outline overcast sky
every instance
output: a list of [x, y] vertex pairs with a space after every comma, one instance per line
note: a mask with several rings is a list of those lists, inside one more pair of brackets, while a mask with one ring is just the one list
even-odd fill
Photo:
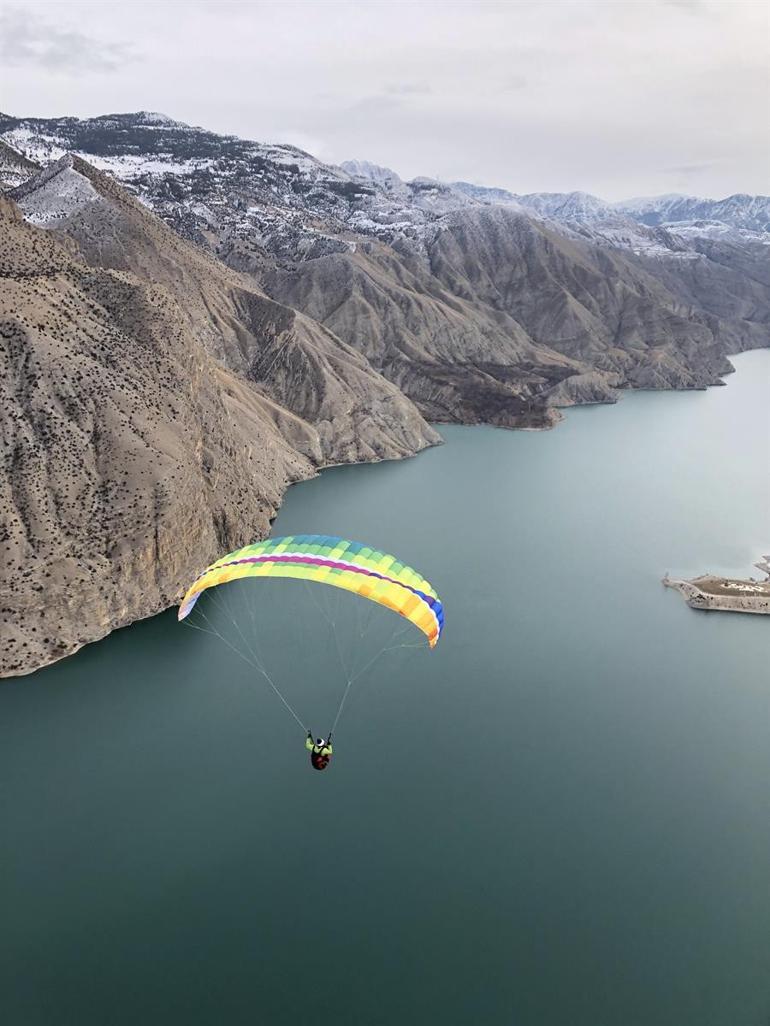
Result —
[[517, 192], [583, 189], [611, 200], [672, 191], [718, 197], [737, 191], [770, 193], [770, 8], [766, 2], [703, 0], [485, 2], [258, 2], [167, 0], [86, 3], [0, 2], [0, 110], [19, 116], [91, 115], [147, 109], [217, 131], [265, 141], [291, 142], [332, 163], [357, 156], [390, 166], [404, 177], [422, 175], [503, 186]]

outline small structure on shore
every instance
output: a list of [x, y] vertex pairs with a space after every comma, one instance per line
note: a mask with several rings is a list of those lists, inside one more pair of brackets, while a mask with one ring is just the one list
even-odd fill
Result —
[[731, 611], [751, 613], [770, 614], [770, 555], [766, 555], [753, 565], [767, 576], [765, 580], [728, 578], [707, 574], [688, 580], [671, 578], [667, 572], [662, 580], [663, 585], [678, 590], [693, 609]]

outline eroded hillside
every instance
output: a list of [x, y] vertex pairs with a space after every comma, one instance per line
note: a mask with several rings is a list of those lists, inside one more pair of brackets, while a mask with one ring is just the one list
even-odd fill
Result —
[[[0, 204], [0, 325], [2, 468], [0, 475], [0, 552], [2, 556], [0, 675], [25, 672], [70, 652], [114, 628], [167, 607], [210, 559], [227, 549], [265, 534], [286, 487], [332, 460], [402, 456], [430, 443], [436, 437], [406, 400], [355, 354], [323, 354], [324, 329], [297, 330], [293, 312], [267, 300], [257, 315], [259, 295], [229, 291], [205, 338], [195, 328], [195, 302], [205, 304], [207, 293], [190, 285], [190, 270], [177, 264], [179, 278], [173, 286], [130, 271], [93, 266], [83, 260], [74, 238], [28, 225], [10, 200]], [[222, 354], [240, 339], [236, 371], [211, 354], [218, 317], [232, 317], [219, 334]], [[275, 396], [285, 390], [306, 417], [278, 403], [264, 383], [269, 379]], [[256, 385], [246, 371], [269, 358], [272, 363]], [[340, 402], [339, 427], [333, 409]]]

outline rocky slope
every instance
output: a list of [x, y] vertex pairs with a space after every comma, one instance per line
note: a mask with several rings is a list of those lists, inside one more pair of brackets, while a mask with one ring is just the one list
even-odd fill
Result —
[[397, 457], [412, 453], [437, 437], [393, 385], [372, 369], [367, 360], [320, 325], [266, 296], [252, 279], [231, 270], [199, 248], [182, 239], [114, 181], [79, 158], [66, 155], [11, 193], [29, 222], [48, 228], [76, 244], [79, 254], [92, 266], [130, 272], [142, 279], [163, 284], [177, 302], [184, 325], [215, 358], [315, 427], [319, 446], [312, 458], [326, 463]]
[[8, 189], [20, 185], [40, 169], [40, 165], [21, 154], [6, 143], [0, 139], [0, 189]]
[[467, 422], [482, 421], [514, 426], [545, 426], [558, 417], [556, 406], [611, 400], [619, 387], [702, 387], [715, 383], [730, 369], [725, 353], [767, 341], [767, 325], [747, 318], [765, 317], [770, 305], [767, 287], [732, 272], [735, 296], [726, 288], [707, 298], [713, 309], [706, 308], [697, 293], [708, 292], [706, 262], [690, 280], [690, 295], [684, 296], [687, 271], [651, 265], [618, 248], [601, 248], [577, 235], [568, 236], [507, 207], [479, 207], [445, 218], [439, 229], [425, 235], [422, 246], [363, 243], [352, 253], [332, 254], [289, 268], [279, 267], [265, 277], [266, 290], [325, 324], [346, 341], [362, 346], [369, 360], [406, 392], [431, 419]]
[[[0, 676], [28, 671], [64, 655], [118, 626], [166, 607], [211, 554], [265, 530], [287, 482], [313, 474], [313, 462], [285, 439], [276, 426], [270, 407], [212, 360], [182, 323], [179, 307], [164, 290], [132, 276], [94, 269], [79, 261], [50, 234], [27, 225], [7, 201], [0, 201], [0, 377], [3, 462], [0, 474], [0, 627]], [[298, 442], [312, 446], [312, 429], [298, 424]]]
[[0, 313], [3, 463], [0, 475], [0, 626], [0, 676], [28, 671], [118, 627], [168, 606], [210, 558], [265, 533], [287, 485], [329, 463], [404, 456], [438, 439], [402, 394], [327, 330], [266, 297], [255, 286], [176, 235], [111, 180], [75, 158], [65, 158], [27, 183], [18, 201], [46, 230], [25, 221], [18, 206], [4, 199], [0, 211]]

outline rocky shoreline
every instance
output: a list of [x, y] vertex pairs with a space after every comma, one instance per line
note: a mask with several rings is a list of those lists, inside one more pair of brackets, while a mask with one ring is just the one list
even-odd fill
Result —
[[770, 555], [766, 555], [754, 565], [767, 576], [765, 580], [728, 578], [709, 574], [705, 574], [689, 580], [671, 578], [667, 573], [661, 581], [665, 586], [673, 588], [682, 594], [690, 607], [697, 609], [763, 614], [770, 614]]
[[[258, 289], [177, 236], [108, 180], [95, 174], [86, 181], [97, 197], [71, 230], [78, 238], [30, 225], [11, 201], [0, 196], [0, 433], [4, 440], [0, 463], [0, 678], [30, 673], [117, 629], [174, 605], [192, 578], [219, 554], [266, 535], [287, 488], [332, 464], [368, 462], [407, 457], [440, 440], [409, 400], [353, 350], [319, 326], [264, 296]], [[114, 258], [103, 251], [109, 238], [129, 241]]]

